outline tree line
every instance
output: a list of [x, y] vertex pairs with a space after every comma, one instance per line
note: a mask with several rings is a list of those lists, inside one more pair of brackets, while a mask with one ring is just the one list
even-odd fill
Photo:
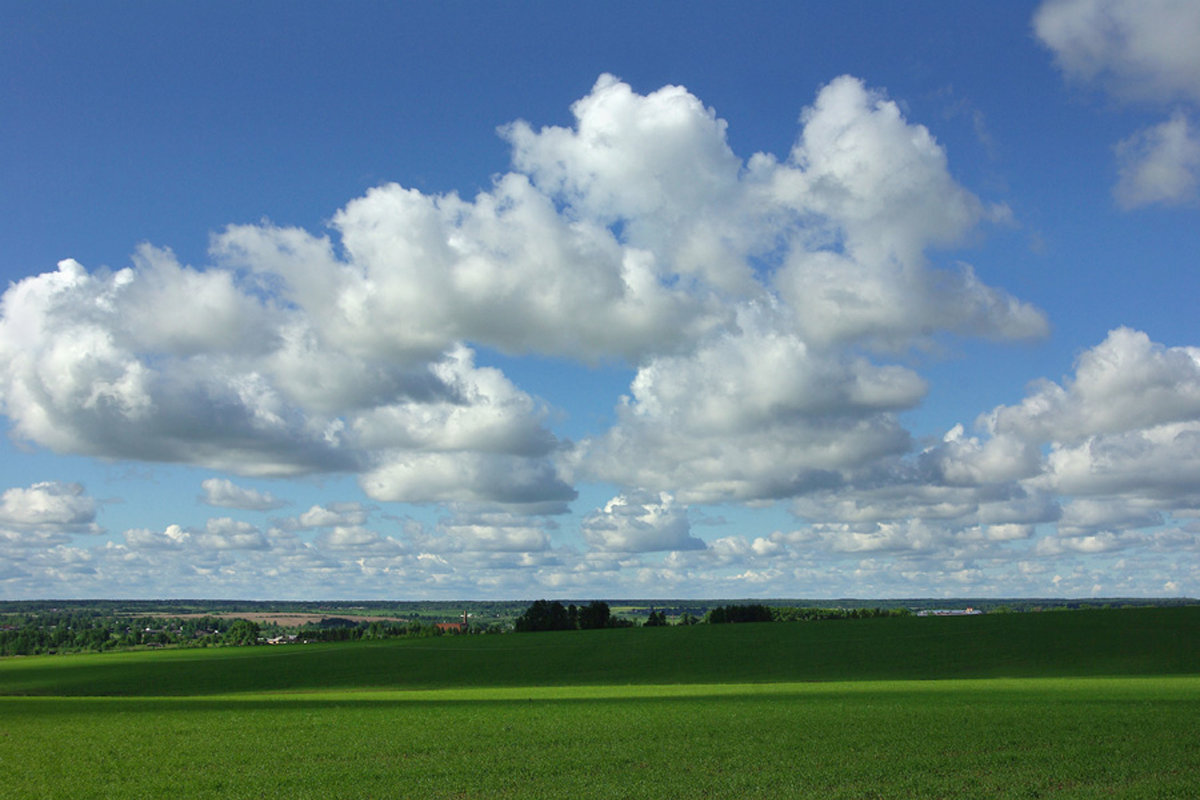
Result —
[[288, 642], [329, 642], [434, 636], [460, 632], [458, 628], [443, 629], [435, 623], [378, 621], [356, 621], [334, 617], [293, 629], [286, 629], [274, 623], [261, 624], [245, 618], [128, 616], [72, 610], [0, 615], [0, 656], [95, 652], [142, 647], [192, 647], [256, 645], [270, 640]]
[[[651, 608], [642, 627], [661, 627], [670, 625], [717, 624], [760, 622], [789, 622], [905, 616], [912, 612], [905, 608], [776, 607], [760, 604], [730, 604], [709, 609], [701, 619], [688, 612], [680, 613], [673, 624], [664, 611]], [[602, 601], [593, 601], [584, 606], [564, 605], [559, 601], [537, 600], [515, 622], [514, 629], [519, 632], [569, 630], [636, 626], [633, 621], [613, 615], [608, 604]]]
[[593, 601], [582, 607], [572, 604], [565, 606], [559, 601], [537, 600], [515, 620], [514, 629], [518, 632], [634, 627], [634, 623], [612, 614], [609, 605], [602, 601]]
[[11, 614], [0, 617], [0, 656], [99, 651], [147, 646], [179, 646], [242, 645], [255, 644], [262, 630], [258, 624], [245, 619], [226, 619], [208, 616], [183, 618], [141, 617], [119, 617], [96, 612], [59, 612], [47, 611], [34, 614]]
[[[472, 626], [469, 631], [419, 620], [400, 622], [387, 620], [359, 621], [338, 617], [327, 617], [318, 622], [287, 630], [276, 624], [204, 615], [185, 617], [115, 614], [108, 610], [52, 609], [40, 608], [34, 612], [0, 614], [0, 656], [99, 651], [140, 647], [183, 646], [196, 647], [258, 644], [265, 641], [336, 642], [436, 636], [460, 633], [499, 633], [506, 629], [502, 625]], [[642, 625], [649, 628], [676, 625], [809, 621], [910, 615], [908, 608], [849, 608], [769, 606], [762, 604], [730, 604], [708, 609], [701, 618], [686, 610], [669, 619], [665, 610], [651, 608]], [[517, 618], [512, 628], [519, 632], [633, 627], [638, 623], [615, 614], [605, 601], [565, 605], [560, 601], [537, 600]]]

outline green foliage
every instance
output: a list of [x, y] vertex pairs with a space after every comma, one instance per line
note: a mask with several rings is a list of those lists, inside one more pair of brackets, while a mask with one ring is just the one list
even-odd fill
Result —
[[360, 621], [338, 616], [323, 617], [319, 622], [291, 629], [273, 623], [261, 624], [245, 619], [232, 619], [209, 616], [170, 617], [114, 615], [106, 609], [64, 610], [59, 609], [0, 616], [0, 656], [82, 652], [143, 647], [180, 647], [222, 645], [247, 646], [272, 638], [288, 641], [343, 642], [370, 639], [437, 636], [443, 633], [436, 623], [425, 623], [415, 620], [405, 623], [384, 620]]
[[593, 601], [581, 608], [572, 604], [566, 608], [558, 601], [537, 600], [514, 622], [514, 629], [518, 632], [557, 631], [581, 629], [586, 630], [631, 626], [632, 624], [613, 616], [609, 605], [602, 601]]
[[805, 622], [842, 619], [861, 619], [881, 617], [910, 616], [912, 612], [908, 608], [856, 607], [787, 607], [772, 607], [770, 610], [774, 621], [783, 622]]
[[760, 604], [751, 605], [736, 605], [720, 606], [709, 611], [705, 621], [711, 624], [759, 622], [770, 622], [775, 619], [771, 608]]
[[579, 628], [584, 629], [601, 629], [610, 626], [613, 619], [609, 605], [602, 601], [592, 601], [579, 612]]
[[643, 627], [664, 627], [668, 625], [665, 613], [666, 612], [651, 610]]
[[259, 625], [248, 620], [238, 619], [233, 621], [225, 637], [229, 643], [236, 645], [253, 645], [257, 643], [260, 629]]
[[100, 609], [87, 610], [45, 610], [34, 613], [10, 614], [0, 618], [0, 656], [97, 651], [144, 646], [228, 644], [236, 643], [221, 633], [231, 621], [208, 617], [175, 618], [115, 616]]
[[557, 601], [537, 600], [515, 621], [515, 630], [519, 632], [554, 631], [568, 630], [575, 627], [566, 607]]

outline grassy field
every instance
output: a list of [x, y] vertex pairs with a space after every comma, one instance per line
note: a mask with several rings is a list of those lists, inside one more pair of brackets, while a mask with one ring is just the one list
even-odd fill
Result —
[[530, 634], [338, 645], [214, 649], [0, 660], [0, 764], [4, 797], [182, 797], [651, 798], [1200, 797], [1200, 608], [1064, 612], [937, 619], [895, 619]]

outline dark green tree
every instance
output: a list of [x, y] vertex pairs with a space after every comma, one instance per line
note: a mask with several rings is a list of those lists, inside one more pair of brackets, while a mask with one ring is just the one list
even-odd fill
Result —
[[760, 604], [753, 605], [737, 605], [721, 606], [710, 610], [705, 620], [711, 624], [755, 622], [770, 622], [774, 619], [770, 608]]
[[252, 621], [244, 619], [235, 619], [225, 633], [223, 639], [225, 643], [237, 645], [256, 645], [260, 630], [260, 626]]
[[537, 600], [514, 622], [515, 630], [519, 632], [566, 630], [572, 627], [567, 609], [558, 601]]
[[652, 609], [647, 619], [644, 624], [644, 627], [660, 627], [668, 625], [665, 612], [663, 611], [656, 611]]
[[579, 611], [579, 628], [584, 629], [596, 629], [610, 627], [612, 618], [610, 608], [606, 602], [600, 601], [593, 601]]

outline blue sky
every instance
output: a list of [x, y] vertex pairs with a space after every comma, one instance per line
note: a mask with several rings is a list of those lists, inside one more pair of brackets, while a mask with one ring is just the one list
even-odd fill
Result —
[[1200, 594], [1200, 337], [1195, 314], [1200, 226], [1200, 10], [1190, 1], [1065, 0], [1041, 3], [472, 4], [302, 3], [4, 3], [0, 40], [0, 262], [5, 288], [0, 311], [0, 598], [85, 597], [323, 598], [1169, 596]]

